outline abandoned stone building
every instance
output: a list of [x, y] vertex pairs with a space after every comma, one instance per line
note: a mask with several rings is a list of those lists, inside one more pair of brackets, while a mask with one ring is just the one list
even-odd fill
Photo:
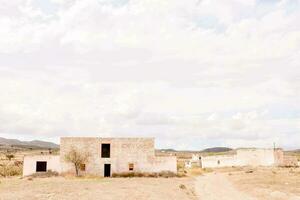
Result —
[[235, 153], [223, 155], [204, 156], [198, 155], [193, 155], [191, 160], [186, 161], [185, 167], [190, 168], [194, 166], [205, 168], [231, 167], [234, 166], [297, 166], [298, 164], [297, 159], [290, 156], [285, 156], [282, 149], [271, 149], [249, 148], [244, 148], [242, 149], [236, 149]]
[[44, 172], [49, 170], [56, 171], [60, 173], [65, 172], [70, 172], [74, 173], [75, 169], [72, 163], [66, 162], [65, 158], [68, 153], [73, 149], [83, 152], [88, 153], [89, 156], [88, 161], [80, 166], [80, 174], [91, 174], [108, 177], [114, 173], [131, 172], [153, 172], [170, 171], [176, 173], [177, 169], [176, 156], [155, 156], [154, 138], [109, 138], [87, 137], [63, 137], [60, 141], [60, 156], [52, 155], [25, 156], [24, 158], [23, 177], [38, 172]]

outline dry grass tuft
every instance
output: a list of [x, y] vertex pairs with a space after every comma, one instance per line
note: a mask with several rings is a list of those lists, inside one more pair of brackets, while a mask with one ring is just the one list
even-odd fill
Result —
[[185, 189], [183, 190], [187, 189], [185, 185], [184, 184], [180, 184], [179, 187], [181, 189]]
[[32, 178], [42, 178], [55, 177], [59, 176], [59, 173], [55, 171], [49, 170], [46, 172], [38, 172], [33, 174], [27, 177]]
[[3, 177], [18, 176], [22, 175], [22, 164], [16, 163], [12, 161], [2, 161], [0, 164], [0, 178], [1, 176]]
[[181, 174], [177, 174], [173, 172], [167, 171], [161, 171], [163, 172], [156, 173], [138, 172], [132, 172], [114, 173], [113, 172], [112, 177], [116, 178], [119, 177], [127, 178], [136, 177], [149, 177], [156, 178], [160, 177], [167, 178], [178, 177], [182, 177], [185, 175]]
[[187, 175], [192, 176], [200, 176], [206, 173], [210, 173], [213, 172], [213, 169], [209, 168], [202, 168], [198, 167], [194, 167], [190, 169], [186, 169], [186, 171]]
[[255, 171], [251, 169], [248, 170], [246, 170], [245, 173], [253, 173]]

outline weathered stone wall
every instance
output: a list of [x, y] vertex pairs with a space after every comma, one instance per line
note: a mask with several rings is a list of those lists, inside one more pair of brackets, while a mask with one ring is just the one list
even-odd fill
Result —
[[70, 137], [66, 138], [61, 138], [60, 143], [60, 159], [62, 170], [62, 172], [71, 172], [75, 173], [75, 169], [72, 163], [69, 163], [64, 160], [66, 156], [73, 148], [79, 152], [84, 153], [89, 153], [90, 157], [89, 158], [89, 162], [86, 166], [86, 172], [84, 173], [89, 173], [94, 174], [92, 173], [96, 171], [100, 171], [100, 165], [97, 163], [100, 163], [101, 147], [99, 138], [79, 137]]
[[283, 167], [295, 167], [299, 166], [299, 165], [297, 157], [293, 156], [284, 156], [283, 162], [279, 165]]
[[226, 167], [236, 166], [238, 165], [237, 162], [236, 155], [219, 155], [217, 156], [209, 156], [201, 157], [201, 160], [202, 168], [209, 168]]
[[287, 167], [294, 167], [299, 166], [298, 160], [296, 156], [292, 156], [284, 155], [284, 153], [282, 149], [277, 149], [274, 151], [275, 159], [275, 164], [276, 166]]
[[107, 141], [107, 139], [101, 139], [101, 142], [106, 143], [111, 143], [111, 161], [113, 172], [117, 173], [124, 172], [129, 172], [129, 162], [134, 164], [134, 171], [141, 171], [139, 172], [147, 171], [151, 171], [151, 163], [155, 157], [154, 144], [154, 138], [118, 138], [116, 139], [112, 139], [111, 141]]
[[275, 164], [274, 151], [274, 149], [238, 149], [237, 152], [237, 162], [239, 166], [248, 166], [246, 165], [253, 166], [271, 166]]
[[61, 171], [60, 159], [59, 156], [53, 155], [28, 155], [30, 156], [25, 156], [23, 160], [23, 176], [27, 176], [36, 173], [36, 162], [39, 161], [46, 161], [47, 163], [47, 170], [51, 170], [60, 173]]
[[235, 155], [231, 155], [207, 156], [201, 158], [202, 166], [204, 168], [228, 167], [233, 166], [277, 166], [280, 164], [277, 164], [283, 162], [283, 155], [282, 150], [277, 149], [279, 150], [274, 151], [274, 149], [238, 149]]
[[282, 166], [282, 165], [284, 161], [284, 153], [282, 149], [275, 149], [274, 154], [275, 166]]
[[177, 173], [177, 160], [176, 156], [170, 156], [166, 157], [160, 156], [162, 157], [155, 157], [154, 161], [152, 165], [152, 169], [149, 170], [152, 172], [170, 171], [176, 173]]
[[[176, 172], [177, 170], [176, 161], [176, 157], [156, 157], [155, 154], [154, 142], [154, 138], [87, 138], [71, 137], [69, 138], [61, 138], [61, 151], [60, 151], [62, 167], [62, 171], [65, 172], [69, 171], [74, 172], [74, 167], [69, 163], [65, 162], [65, 157], [69, 151], [73, 148], [77, 149], [81, 152], [87, 152], [91, 155], [88, 163], [86, 163], [86, 173], [98, 175], [104, 175], [104, 164], [111, 164], [111, 173], [115, 173], [128, 172], [130, 162], [135, 166], [133, 171], [138, 172], [155, 172], [163, 170], [173, 171]], [[101, 158], [101, 143], [110, 144], [110, 158]]]

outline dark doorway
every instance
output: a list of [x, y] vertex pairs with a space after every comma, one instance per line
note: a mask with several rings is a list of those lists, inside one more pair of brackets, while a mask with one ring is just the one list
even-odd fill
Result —
[[110, 144], [101, 144], [101, 157], [104, 158], [110, 158]]
[[104, 177], [110, 177], [111, 175], [111, 164], [104, 164]]
[[45, 161], [37, 161], [36, 164], [36, 172], [46, 172], [47, 170], [47, 162]]

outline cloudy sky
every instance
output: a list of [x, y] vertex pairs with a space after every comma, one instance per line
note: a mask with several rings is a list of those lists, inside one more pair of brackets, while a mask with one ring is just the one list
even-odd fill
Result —
[[58, 142], [60, 136], [81, 136], [156, 137], [157, 148], [198, 149], [214, 146], [239, 147], [243, 146], [272, 147], [274, 141], [279, 146], [290, 149], [299, 148], [300, 134], [300, 0], [122, 0], [0, 0], [0, 137], [15, 138], [27, 140], [40, 139]]

